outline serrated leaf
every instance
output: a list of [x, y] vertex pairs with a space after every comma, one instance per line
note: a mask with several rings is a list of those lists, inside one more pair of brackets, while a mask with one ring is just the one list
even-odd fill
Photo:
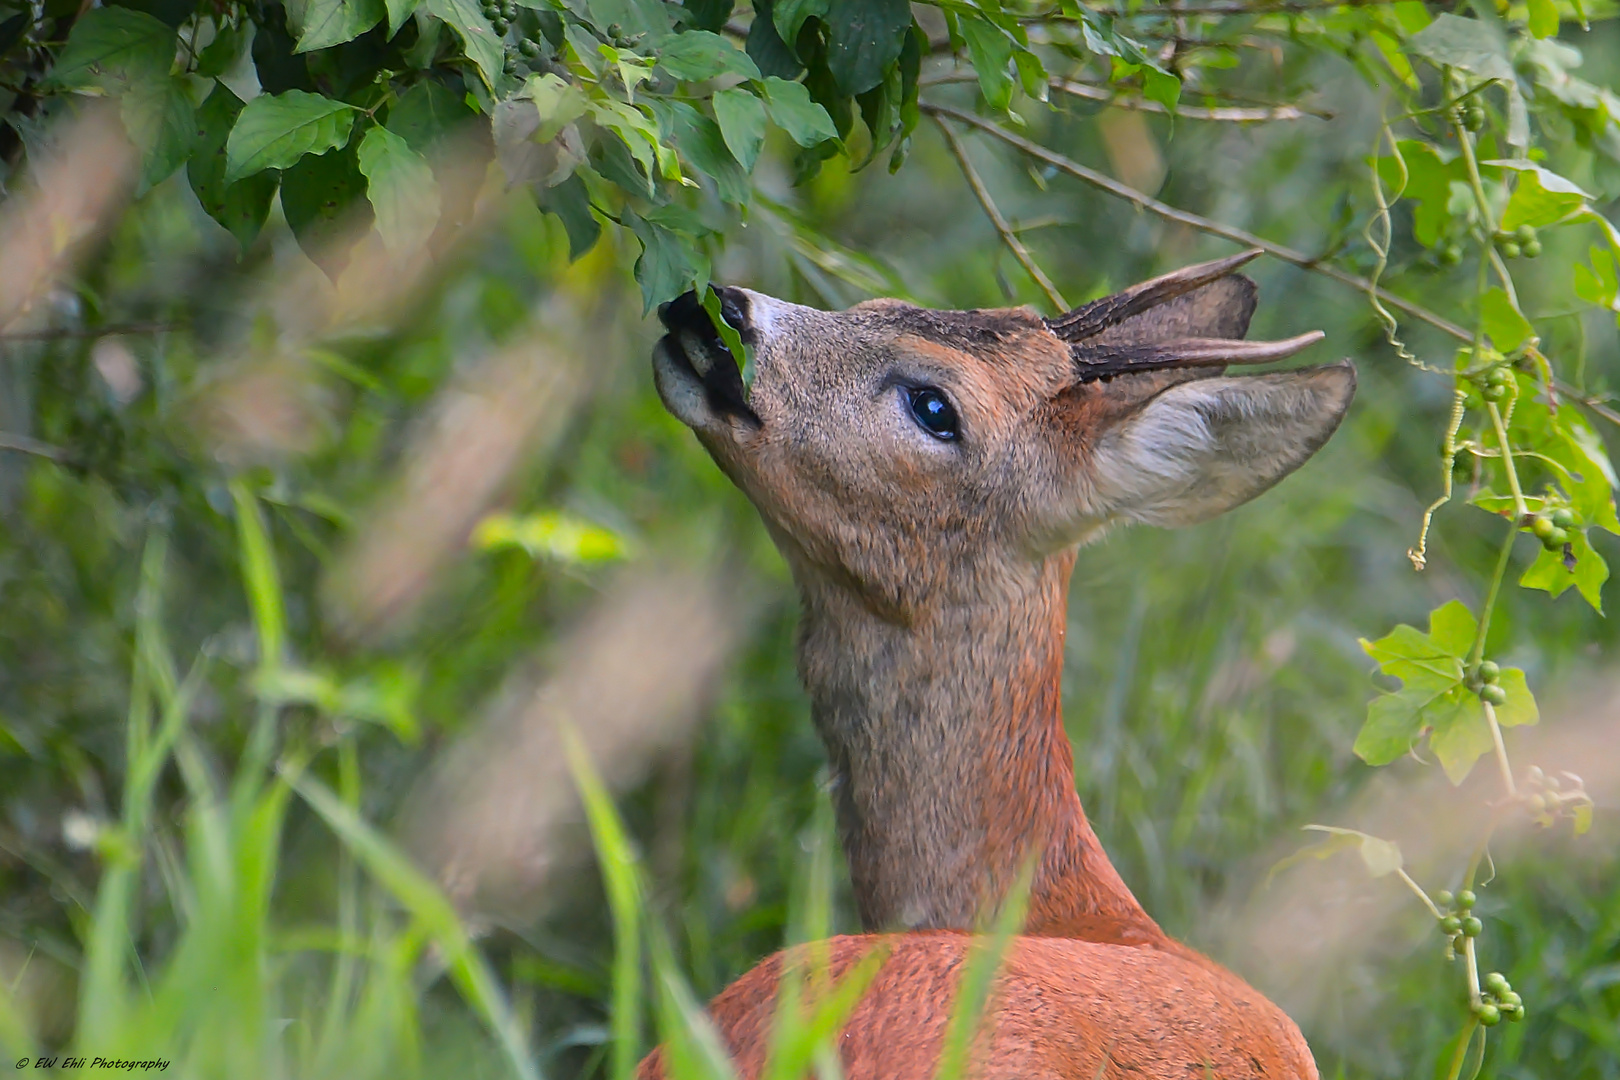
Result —
[[751, 172], [762, 148], [765, 136], [767, 120], [764, 105], [757, 96], [744, 90], [732, 88], [715, 93], [711, 101], [715, 116], [726, 145], [745, 172]]
[[1602, 613], [1601, 589], [1609, 574], [1607, 564], [1590, 545], [1584, 530], [1572, 529], [1568, 532], [1569, 559], [1560, 551], [1541, 550], [1537, 558], [1521, 577], [1519, 583], [1522, 587], [1543, 589], [1556, 598], [1573, 585], [1593, 609]]
[[571, 262], [593, 248], [601, 232], [601, 226], [590, 209], [589, 192], [577, 171], [564, 181], [537, 194], [537, 201], [540, 206], [560, 219], [568, 236]]
[[295, 29], [297, 43], [293, 52], [302, 53], [329, 47], [352, 40], [381, 22], [387, 13], [384, 0], [299, 0], [288, 4], [289, 29]]
[[226, 139], [244, 105], [230, 89], [219, 83], [195, 114], [196, 133], [193, 151], [187, 167], [190, 184], [205, 212], [234, 236], [245, 252], [262, 229], [278, 184], [275, 172], [262, 172], [231, 184], [226, 183]]
[[151, 15], [125, 7], [110, 6], [93, 8], [75, 21], [47, 81], [50, 85], [69, 87], [93, 85], [102, 75], [138, 73], [168, 74], [175, 58], [178, 38], [173, 29]]
[[370, 129], [360, 142], [357, 155], [358, 168], [367, 179], [367, 196], [373, 208], [376, 228], [390, 252], [409, 253], [424, 244], [436, 227], [440, 209], [439, 189], [429, 163], [400, 136], [379, 125]]
[[826, 63], [840, 94], [850, 98], [871, 89], [882, 81], [888, 69], [898, 58], [903, 46], [903, 36], [911, 25], [912, 17], [908, 0], [830, 0], [826, 20], [829, 32], [826, 48]]
[[799, 145], [808, 148], [814, 147], [825, 141], [837, 138], [837, 131], [829, 114], [819, 103], [812, 101], [804, 84], [773, 77], [763, 80], [770, 119]]
[[1534, 328], [1514, 304], [1503, 288], [1493, 287], [1485, 293], [1480, 302], [1482, 323], [1485, 331], [1496, 348], [1504, 353], [1513, 351], [1534, 336]]
[[1369, 703], [1367, 717], [1353, 744], [1353, 752], [1368, 764], [1374, 766], [1385, 765], [1408, 753], [1428, 727], [1424, 712], [1447, 692], [1447, 688], [1430, 685], [1410, 685], [1395, 693], [1382, 694]]
[[761, 78], [760, 71], [748, 54], [720, 35], [704, 30], [690, 30], [664, 38], [656, 49], [657, 62], [678, 79], [689, 82], [702, 81], [728, 74], [750, 79]]
[[267, 169], [287, 169], [308, 154], [322, 154], [347, 142], [356, 111], [353, 106], [320, 95], [298, 90], [290, 90], [278, 95], [260, 95], [243, 108], [226, 141], [226, 182], [231, 183]]
[[672, 299], [688, 288], [699, 275], [707, 279], [707, 262], [689, 238], [627, 210], [624, 217], [641, 243], [642, 251], [635, 264], [635, 274], [644, 297], [644, 313], [649, 312], [660, 303]]
[[751, 189], [747, 174], [733, 157], [718, 124], [683, 102], [670, 102], [673, 132], [670, 141], [697, 172], [713, 179], [722, 200], [739, 206], [747, 203]]
[[[1428, 248], [1437, 244], [1449, 225], [1451, 215], [1448, 207], [1452, 182], [1465, 179], [1465, 165], [1458, 157], [1445, 157], [1442, 150], [1419, 140], [1402, 140], [1397, 145], [1406, 173], [1406, 182], [1401, 194], [1403, 199], [1414, 201], [1413, 234], [1418, 243]], [[1393, 195], [1400, 182], [1400, 165], [1393, 156], [1379, 158], [1379, 177]]]
[[486, 86], [492, 88], [502, 73], [504, 64], [504, 49], [489, 23], [472, 0], [423, 0], [423, 8], [455, 31], [462, 41], [465, 55], [476, 65]]

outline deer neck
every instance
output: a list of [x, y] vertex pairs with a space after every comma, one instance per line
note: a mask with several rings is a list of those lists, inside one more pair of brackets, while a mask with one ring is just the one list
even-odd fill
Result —
[[869, 929], [973, 928], [1001, 900], [1030, 855], [1036, 856], [1027, 932], [1150, 945], [1164, 939], [1115, 871], [1086, 818], [1074, 788], [1072, 752], [1061, 720], [1061, 679], [1067, 587], [1075, 556], [1069, 551], [1027, 569], [995, 573], [989, 588], [971, 592], [975, 599], [918, 607], [903, 621], [883, 614], [839, 582], [796, 566], [805, 609], [800, 642], [800, 670], [812, 701], [814, 720], [830, 754], [842, 838], [862, 919]]

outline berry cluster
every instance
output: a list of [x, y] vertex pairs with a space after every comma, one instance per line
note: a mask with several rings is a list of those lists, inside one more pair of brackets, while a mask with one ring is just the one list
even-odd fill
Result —
[[1540, 767], [1532, 766], [1527, 770], [1519, 795], [1520, 801], [1540, 826], [1550, 826], [1561, 816], [1574, 816], [1592, 803], [1590, 795], [1585, 791], [1583, 782], [1579, 776], [1566, 772], [1558, 776], [1546, 775]]
[[1548, 514], [1536, 514], [1531, 516], [1527, 524], [1531, 532], [1542, 544], [1545, 549], [1552, 552], [1561, 551], [1569, 539], [1569, 530], [1576, 525], [1576, 518], [1569, 508], [1560, 507], [1553, 510]]
[[1448, 912], [1440, 917], [1440, 928], [1448, 938], [1453, 952], [1460, 953], [1464, 951], [1465, 940], [1477, 937], [1484, 929], [1480, 919], [1471, 913], [1477, 897], [1472, 890], [1464, 889], [1454, 897], [1450, 891], [1442, 890], [1434, 899], [1440, 908]]
[[1481, 390], [1482, 397], [1488, 401], [1501, 401], [1509, 395], [1512, 377], [1507, 368], [1498, 366], [1490, 369], [1486, 374]]
[[1484, 104], [1476, 98], [1472, 98], [1465, 104], [1457, 109], [1457, 121], [1467, 130], [1471, 132], [1477, 132], [1484, 128], [1487, 121], [1487, 116]]
[[1488, 1027], [1495, 1026], [1503, 1017], [1513, 1022], [1524, 1019], [1525, 1011], [1520, 995], [1513, 991], [1507, 979], [1499, 972], [1492, 972], [1482, 979], [1480, 1001], [1472, 1008], [1481, 1025]]
[[1474, 685], [1481, 700], [1493, 706], [1503, 706], [1507, 699], [1506, 691], [1499, 685], [1500, 671], [1499, 665], [1492, 661], [1481, 661], [1475, 671]]
[[519, 23], [520, 6], [513, 0], [484, 0], [482, 12], [497, 35], [504, 39], [509, 33], [515, 35], [516, 41], [504, 44], [504, 71], [509, 76], [518, 76], [521, 63], [528, 63], [531, 67], [538, 66], [547, 52], [542, 30], [536, 25], [532, 26]]
[[1512, 232], [1500, 232], [1495, 235], [1494, 239], [1504, 257], [1512, 259], [1521, 257], [1536, 258], [1542, 253], [1542, 245], [1534, 227], [1527, 225], [1521, 225]]

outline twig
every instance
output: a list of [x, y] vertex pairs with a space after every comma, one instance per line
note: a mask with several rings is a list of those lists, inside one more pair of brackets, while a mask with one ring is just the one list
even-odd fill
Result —
[[141, 323], [113, 324], [100, 327], [78, 328], [59, 328], [29, 331], [21, 331], [0, 333], [0, 341], [37, 341], [142, 334], [161, 333], [182, 328], [185, 324], [179, 323], [145, 322]]
[[[1174, 116], [1191, 120], [1234, 122], [1255, 122], [1295, 120], [1309, 116], [1330, 119], [1332, 114], [1289, 105], [1271, 107], [1211, 106], [1177, 106]], [[1051, 88], [1071, 96], [1099, 102], [1112, 106], [1146, 112], [1168, 115], [1170, 111], [1161, 103], [1136, 95], [1123, 95], [1108, 87], [1060, 78], [1053, 78], [1048, 81]], [[921, 81], [923, 86], [976, 82], [978, 77], [973, 72], [953, 72]]]
[[10, 451], [40, 456], [63, 464], [71, 459], [67, 451], [47, 443], [19, 434], [0, 432], [0, 451]]
[[1061, 294], [1034, 260], [1027, 248], [1007, 223], [968, 157], [960, 139], [947, 123], [936, 116], [935, 119], [966, 180], [992, 224], [1011, 253], [1041, 288], [1054, 308], [1055, 313], [1066, 312], [1070, 307]]
[[1172, 207], [1142, 192], [978, 117], [952, 107], [929, 102], [919, 102], [920, 109], [931, 116], [944, 116], [972, 126], [1073, 177], [1130, 202], [1156, 215], [1247, 246], [1258, 247], [1280, 260], [1327, 277], [1366, 293], [1370, 292], [1387, 304], [1462, 341], [1472, 341], [1472, 336], [1460, 326], [1417, 304], [1388, 292], [1364, 278], [1290, 248], [1264, 239], [1250, 232]]

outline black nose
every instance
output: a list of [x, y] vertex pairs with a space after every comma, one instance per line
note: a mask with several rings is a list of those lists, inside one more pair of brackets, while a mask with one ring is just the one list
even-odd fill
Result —
[[727, 286], [716, 287], [716, 292], [720, 300], [720, 308], [722, 317], [726, 323], [738, 332], [745, 342], [752, 343], [748, 318], [748, 296], [740, 289]]

